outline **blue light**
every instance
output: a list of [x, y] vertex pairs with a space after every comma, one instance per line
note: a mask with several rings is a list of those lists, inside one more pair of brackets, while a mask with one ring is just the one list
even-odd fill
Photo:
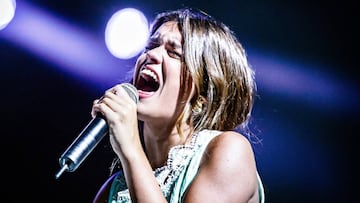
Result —
[[14, 18], [12, 23], [5, 29], [1, 31], [0, 38], [4, 38], [17, 44], [21, 47], [42, 59], [57, 66], [61, 70], [80, 78], [99, 87], [108, 87], [118, 83], [120, 79], [127, 75], [128, 70], [133, 68], [129, 64], [116, 58], [108, 52], [104, 42], [75, 26], [65, 22], [46, 12], [24, 2], [17, 7], [17, 14]]

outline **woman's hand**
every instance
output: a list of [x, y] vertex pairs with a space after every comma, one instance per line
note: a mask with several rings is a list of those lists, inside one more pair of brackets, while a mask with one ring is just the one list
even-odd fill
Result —
[[141, 148], [141, 143], [139, 137], [138, 127], [137, 112], [137, 106], [136, 102], [131, 99], [129, 95], [124, 88], [120, 85], [116, 85], [106, 91], [102, 98], [94, 101], [92, 111], [92, 116], [100, 114], [106, 119], [108, 126], [109, 130], [110, 142], [114, 151], [118, 155], [120, 159], [127, 157], [133, 153], [133, 150]]

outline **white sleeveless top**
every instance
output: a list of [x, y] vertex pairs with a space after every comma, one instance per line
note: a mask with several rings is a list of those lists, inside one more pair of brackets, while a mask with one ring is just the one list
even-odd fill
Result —
[[[208, 130], [201, 130], [199, 133], [192, 137], [190, 144], [180, 145], [174, 146], [169, 150], [167, 164], [154, 170], [154, 174], [161, 189], [168, 202], [175, 203], [182, 202], [185, 193], [198, 172], [203, 152], [204, 152], [209, 142], [215, 137], [221, 133], [220, 131]], [[126, 184], [125, 179], [122, 173], [119, 173], [115, 178], [110, 189], [109, 202], [114, 203], [127, 203], [131, 202], [130, 196]], [[259, 186], [259, 195], [260, 203], [264, 203], [265, 202], [263, 185], [258, 174], [257, 174]]]

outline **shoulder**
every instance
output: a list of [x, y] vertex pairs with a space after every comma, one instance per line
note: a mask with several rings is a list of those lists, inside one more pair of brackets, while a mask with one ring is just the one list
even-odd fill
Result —
[[251, 145], [247, 138], [245, 137], [241, 134], [235, 131], [227, 131], [223, 132], [220, 132], [220, 134], [214, 137], [209, 143], [204, 154], [213, 155], [209, 157], [212, 158], [219, 156], [223, 158], [222, 159], [220, 160], [216, 160], [214, 161], [218, 161], [224, 160], [224, 158], [231, 159], [237, 159], [235, 160], [244, 159], [253, 159], [253, 150]]
[[[193, 183], [187, 195], [187, 200], [193, 200], [189, 202], [194, 202], [200, 196], [206, 199], [220, 199], [224, 202], [232, 201], [234, 200], [238, 202], [247, 202], [257, 197], [258, 186], [255, 160], [251, 144], [246, 137], [235, 131], [227, 131], [225, 132], [221, 132], [209, 142], [202, 156], [198, 174]], [[207, 191], [202, 189], [207, 186], [211, 186]]]
[[239, 201], [252, 199], [257, 194], [258, 188], [257, 172], [255, 159], [252, 147], [248, 139], [238, 132], [232, 131], [226, 131], [213, 138], [206, 148], [202, 161], [203, 171], [213, 178], [214, 184], [226, 186], [226, 188], [222, 193], [231, 195], [233, 200], [238, 199]]

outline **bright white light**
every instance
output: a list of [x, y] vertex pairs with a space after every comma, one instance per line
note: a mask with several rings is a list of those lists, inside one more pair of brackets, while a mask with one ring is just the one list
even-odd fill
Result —
[[110, 19], [107, 24], [105, 32], [105, 42], [108, 49], [115, 57], [123, 59], [127, 59], [133, 57], [143, 50], [146, 43], [149, 35], [148, 22], [146, 18], [143, 13], [135, 9], [131, 8], [126, 8], [116, 12]]
[[6, 27], [11, 20], [13, 19], [15, 12], [16, 5], [16, 1], [14, 0], [0, 0], [0, 30]]

